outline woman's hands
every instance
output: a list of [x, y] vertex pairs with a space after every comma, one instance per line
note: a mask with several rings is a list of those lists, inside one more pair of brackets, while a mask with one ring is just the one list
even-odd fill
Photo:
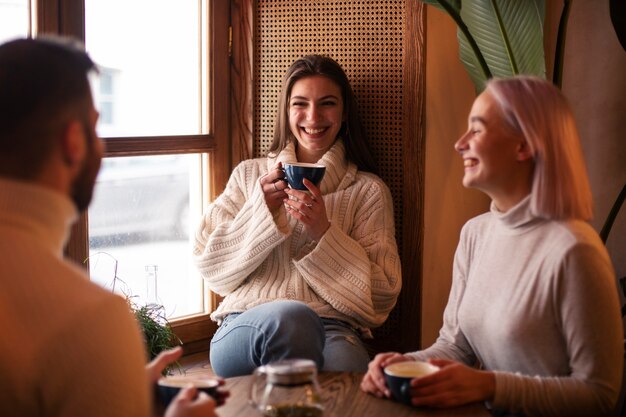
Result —
[[289, 188], [285, 179], [285, 175], [282, 169], [282, 163], [278, 162], [270, 171], [259, 180], [265, 199], [267, 205], [271, 212], [275, 212], [279, 208], [284, 205], [288, 213], [304, 224], [305, 230], [313, 240], [319, 241], [329, 227], [330, 223], [327, 216], [320, 190], [310, 181], [304, 178], [303, 183], [309, 191], [309, 193], [302, 191]]
[[368, 370], [361, 383], [361, 389], [366, 392], [370, 393], [380, 398], [384, 397], [391, 398], [391, 393], [386, 385], [383, 370], [385, 367], [393, 363], [398, 362], [409, 361], [410, 359], [399, 353], [393, 352], [388, 352], [386, 353], [377, 354], [368, 366]]
[[495, 392], [495, 376], [492, 372], [475, 369], [455, 361], [440, 359], [430, 359], [430, 363], [441, 368], [438, 372], [412, 380], [411, 385], [412, 403], [417, 406], [427, 406], [441, 408], [453, 407], [465, 404], [493, 399]]
[[[447, 408], [480, 401], [493, 400], [495, 393], [495, 377], [493, 372], [478, 370], [455, 361], [440, 359], [430, 359], [430, 363], [441, 368], [438, 372], [422, 377], [413, 379], [411, 383], [411, 390], [412, 404], [418, 406], [426, 406], [438, 408]], [[368, 366], [368, 370], [361, 383], [361, 389], [378, 397], [391, 397], [391, 393], [386, 386], [383, 369], [392, 363], [412, 360], [398, 353], [391, 352], [376, 355]]]
[[288, 188], [283, 191], [291, 198], [285, 198], [283, 202], [288, 213], [294, 217], [302, 223], [306, 231], [313, 240], [319, 241], [330, 226], [325, 207], [320, 190], [308, 179], [304, 179], [303, 183], [309, 191], [309, 193], [302, 191]]
[[285, 180], [285, 175], [282, 169], [282, 163], [278, 162], [270, 171], [259, 180], [265, 199], [267, 205], [271, 212], [274, 212], [281, 207], [285, 198], [287, 198], [285, 191], [287, 184]]

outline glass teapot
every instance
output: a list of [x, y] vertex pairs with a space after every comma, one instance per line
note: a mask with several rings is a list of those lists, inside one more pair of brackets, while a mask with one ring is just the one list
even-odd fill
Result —
[[260, 367], [255, 370], [249, 396], [250, 403], [261, 412], [264, 417], [323, 417], [323, 407], [320, 401], [316, 364], [312, 361], [304, 359], [289, 359], [275, 362]]

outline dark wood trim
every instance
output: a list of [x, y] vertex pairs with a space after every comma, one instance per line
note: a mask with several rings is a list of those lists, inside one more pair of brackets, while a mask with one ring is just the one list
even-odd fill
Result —
[[84, 0], [59, 0], [60, 5], [59, 14], [59, 32], [60, 34], [74, 37], [84, 42], [85, 40], [85, 7]]
[[254, 83], [253, 75], [254, 55], [254, 28], [255, 2], [251, 0], [233, 0], [231, 10], [232, 37], [231, 58], [231, 114], [232, 162], [233, 166], [242, 161], [253, 157]]
[[210, 36], [209, 50], [211, 74], [210, 85], [211, 97], [210, 95], [209, 131], [214, 138], [214, 145], [213, 160], [220, 165], [220, 169], [214, 169], [212, 185], [209, 197], [211, 201], [223, 191], [229, 178], [232, 167], [231, 162], [230, 113], [230, 64], [228, 55], [230, 26], [230, 1], [213, 0], [209, 2], [210, 8], [209, 14], [211, 31]]
[[215, 139], [209, 135], [182, 135], [180, 136], [173, 136], [123, 137], [105, 138], [106, 148], [105, 157], [116, 156], [151, 155], [208, 152], [215, 149]]
[[74, 260], [78, 264], [86, 269], [89, 274], [89, 245], [88, 240], [83, 236], [87, 236], [88, 230], [87, 213], [83, 212], [72, 227], [71, 234], [65, 249], [65, 256], [70, 259]]
[[406, 30], [404, 43], [403, 86], [403, 214], [403, 249], [401, 254], [403, 274], [403, 287], [400, 295], [401, 315], [407, 319], [402, 321], [400, 348], [404, 351], [417, 350], [420, 345], [421, 290], [424, 222], [425, 152], [425, 65], [425, 27], [426, 17], [424, 4], [416, 1], [406, 1]]
[[73, 37], [83, 42], [85, 39], [85, 29], [84, 20], [85, 11], [84, 0], [36, 0], [37, 14], [37, 34], [59, 34]]
[[211, 320], [208, 314], [184, 319], [179, 319], [171, 323], [172, 329], [178, 337], [182, 341], [185, 355], [208, 350], [210, 340], [217, 328], [217, 324]]
[[37, 34], [59, 34], [59, 0], [36, 0], [37, 19], [36, 30]]

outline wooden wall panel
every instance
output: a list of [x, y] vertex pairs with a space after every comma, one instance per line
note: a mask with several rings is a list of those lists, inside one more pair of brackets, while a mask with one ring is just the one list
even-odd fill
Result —
[[[351, 81], [375, 156], [378, 160], [381, 176], [390, 188], [394, 199], [397, 238], [403, 266], [403, 290], [398, 304], [385, 324], [374, 331], [375, 339], [368, 344], [372, 353], [384, 350], [413, 350], [419, 347], [421, 261], [423, 228], [424, 142], [424, 7], [418, 1], [374, 0], [257, 0], [233, 0], [232, 14], [234, 47], [233, 60], [234, 76], [244, 79], [246, 69], [252, 73], [253, 91], [240, 90], [232, 92], [236, 109], [244, 118], [234, 117], [242, 135], [233, 138], [235, 149], [243, 149], [251, 142], [254, 157], [265, 156], [272, 139], [275, 114], [283, 74], [294, 60], [307, 54], [318, 53], [331, 56], [341, 64]], [[253, 21], [252, 37], [248, 46], [244, 35]], [[254, 50], [251, 66], [246, 65], [245, 57], [249, 55], [249, 46]], [[249, 120], [252, 124], [252, 132], [247, 131]], [[233, 158], [243, 157], [245, 153], [240, 152]], [[252, 18], [243, 17], [252, 12]]]
[[254, 87], [253, 72], [253, 37], [255, 9], [255, 0], [233, 0], [231, 7], [232, 35], [231, 62], [231, 130], [233, 166], [243, 160], [251, 158], [253, 154], [253, 91]]

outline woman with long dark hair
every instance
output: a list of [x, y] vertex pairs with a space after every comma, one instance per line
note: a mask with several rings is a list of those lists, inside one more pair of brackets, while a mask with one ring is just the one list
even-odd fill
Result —
[[[341, 67], [331, 58], [312, 54], [295, 61], [285, 75], [279, 100], [274, 139], [267, 157], [244, 161], [235, 168], [224, 192], [206, 211], [197, 233], [194, 254], [196, 263], [209, 288], [225, 298], [211, 317], [221, 324], [211, 342], [210, 361], [217, 374], [226, 377], [251, 373], [257, 366], [285, 358], [306, 358], [314, 360], [321, 370], [366, 371], [369, 358], [361, 338], [371, 337], [370, 329], [382, 324], [395, 304], [401, 287], [400, 263], [396, 245], [392, 199], [388, 188], [376, 174], [376, 165], [370, 151], [349, 81]], [[306, 192], [289, 188], [284, 178], [283, 163], [295, 161], [325, 165], [327, 171], [318, 186], [305, 179]]]

